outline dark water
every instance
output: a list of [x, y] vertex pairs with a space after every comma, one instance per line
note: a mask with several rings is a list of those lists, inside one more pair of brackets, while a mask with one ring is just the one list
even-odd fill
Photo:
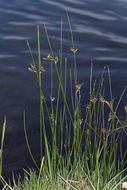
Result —
[[[74, 37], [75, 45], [79, 50], [77, 53], [78, 73], [78, 82], [85, 81], [87, 90], [89, 85], [90, 63], [92, 58], [94, 65], [94, 75], [98, 76], [101, 72], [104, 66], [108, 65], [110, 69], [112, 79], [113, 95], [116, 101], [127, 83], [127, 0], [112, 0], [108, 1], [102, 0], [45, 0], [47, 1], [41, 0], [24, 0], [20, 1], [16, 0], [1, 0], [0, 3], [0, 120], [1, 128], [5, 113], [7, 116], [7, 131], [4, 155], [5, 159], [4, 168], [4, 173], [21, 168], [26, 166], [29, 160], [26, 155], [25, 141], [23, 133], [23, 111], [26, 110], [27, 114], [27, 125], [30, 131], [30, 134], [35, 148], [38, 141], [37, 133], [39, 120], [39, 113], [38, 106], [39, 102], [38, 95], [39, 91], [37, 82], [34, 74], [28, 71], [28, 67], [32, 60], [28, 51], [26, 40], [29, 40], [35, 60], [37, 61], [37, 25], [40, 25], [41, 50], [42, 57], [47, 56], [50, 52], [43, 26], [45, 23], [47, 28], [55, 55], [58, 55], [60, 44], [60, 33], [61, 19], [62, 17], [63, 29], [63, 56], [71, 59], [72, 55], [69, 50], [71, 46], [71, 40], [68, 22], [66, 13], [68, 12], [72, 27]], [[49, 64], [43, 63], [45, 67], [46, 71], [44, 74], [43, 88], [48, 99], [49, 97]], [[127, 93], [125, 93], [122, 105], [123, 106], [127, 100]], [[123, 107], [122, 107], [120, 113], [124, 115]], [[71, 66], [68, 62], [68, 71]], [[84, 92], [84, 98], [87, 96]]]

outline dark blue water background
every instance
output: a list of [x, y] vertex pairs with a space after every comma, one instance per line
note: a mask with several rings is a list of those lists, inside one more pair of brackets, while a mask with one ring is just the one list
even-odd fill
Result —
[[[78, 73], [78, 81], [80, 82], [84, 81], [85, 85], [83, 91], [83, 98], [85, 99], [88, 95], [90, 68], [91, 58], [94, 63], [94, 76], [99, 76], [105, 65], [109, 66], [111, 74], [113, 91], [113, 97], [117, 100], [121, 93], [127, 83], [127, 0], [112, 0], [108, 1], [102, 0], [45, 0], [20, 0], [1, 0], [0, 3], [0, 123], [2, 128], [3, 117], [6, 113], [7, 119], [7, 133], [6, 133], [4, 157], [5, 157], [4, 172], [6, 173], [13, 170], [16, 170], [25, 166], [27, 161], [25, 140], [23, 136], [23, 111], [26, 110], [27, 116], [27, 127], [29, 128], [34, 148], [38, 138], [37, 134], [39, 119], [39, 101], [38, 97], [39, 93], [38, 85], [34, 74], [28, 71], [29, 64], [33, 62], [29, 53], [26, 40], [29, 40], [35, 60], [37, 61], [37, 25], [40, 25], [41, 50], [42, 57], [48, 55], [50, 51], [44, 30], [43, 24], [45, 23], [51, 40], [53, 50], [55, 55], [58, 55], [60, 44], [60, 33], [61, 19], [62, 17], [63, 29], [63, 56], [68, 58], [68, 73], [71, 66], [69, 62], [72, 58], [72, 54], [69, 50], [72, 45], [71, 40], [69, 27], [66, 12], [68, 12], [72, 27], [74, 37], [75, 47], [79, 49], [77, 53]], [[42, 62], [46, 70], [43, 76], [43, 81], [42, 83], [44, 91], [48, 100], [50, 96], [49, 64]], [[120, 112], [121, 117], [125, 116], [124, 110], [124, 106], [127, 100], [125, 93]], [[57, 87], [58, 86], [54, 86], [54, 92]], [[108, 87], [105, 91], [109, 91]]]

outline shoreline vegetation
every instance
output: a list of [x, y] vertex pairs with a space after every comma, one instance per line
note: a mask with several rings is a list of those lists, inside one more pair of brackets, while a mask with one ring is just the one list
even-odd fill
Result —
[[[124, 120], [121, 121], [117, 115], [117, 112], [120, 105], [121, 101], [124, 96], [127, 86], [124, 89], [117, 103], [113, 98], [110, 72], [109, 68], [103, 70], [99, 80], [97, 79], [93, 79], [93, 64], [91, 63], [89, 98], [89, 103], [85, 107], [85, 112], [82, 114], [82, 95], [81, 91], [84, 85], [84, 82], [78, 84], [77, 71], [76, 54], [78, 53], [78, 49], [74, 45], [73, 34], [69, 18], [67, 15], [72, 42], [72, 46], [70, 49], [74, 58], [74, 71], [70, 73], [70, 81], [67, 81], [67, 69], [68, 61], [66, 57], [64, 60], [62, 53], [62, 21], [61, 24], [61, 32], [60, 34], [61, 38], [59, 54], [58, 57], [54, 55], [47, 29], [45, 25], [44, 26], [51, 54], [43, 58], [41, 56], [39, 27], [37, 27], [38, 47], [38, 64], [35, 62], [29, 42], [27, 41], [28, 48], [32, 58], [33, 63], [29, 66], [28, 70], [35, 73], [38, 82], [40, 93], [40, 164], [38, 165], [31, 150], [27, 132], [26, 119], [26, 112], [23, 113], [24, 123], [24, 131], [28, 150], [32, 160], [36, 168], [36, 171], [32, 169], [24, 170], [24, 176], [23, 180], [19, 174], [17, 181], [13, 176], [13, 185], [6, 182], [2, 176], [2, 172], [0, 178], [3, 185], [3, 190], [42, 190], [49, 189], [64, 190], [62, 189], [73, 190], [116, 190], [122, 189], [122, 183], [124, 188], [126, 188], [127, 174], [126, 161], [127, 151], [123, 151], [123, 136], [127, 134], [126, 128], [127, 126], [127, 103], [123, 108], [126, 116]], [[43, 73], [46, 72], [44, 67], [42, 64], [42, 60], [51, 64], [51, 76], [50, 107], [47, 103], [43, 88]], [[105, 98], [105, 93], [104, 76], [105, 71], [108, 73], [110, 101]], [[2, 171], [2, 153], [6, 122], [6, 117], [3, 126], [0, 160], [0, 171]], [[54, 77], [54, 69], [58, 79], [57, 97], [54, 97], [54, 93], [53, 91], [54, 85], [53, 81]], [[45, 117], [48, 117], [49, 126], [47, 132]], [[67, 95], [69, 93], [72, 101], [68, 103]], [[70, 91], [71, 92], [67, 92], [67, 86], [70, 82]], [[61, 97], [63, 102], [63, 106], [60, 106], [60, 101]], [[50, 142], [49, 139], [49, 129], [50, 131]]]

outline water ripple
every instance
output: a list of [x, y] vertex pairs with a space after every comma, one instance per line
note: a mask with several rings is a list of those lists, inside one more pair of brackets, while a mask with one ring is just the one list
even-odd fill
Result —
[[[1, 69], [1, 74], [3, 78], [3, 85], [6, 86], [8, 82], [6, 77], [14, 66], [18, 70], [19, 67], [24, 73], [23, 77], [21, 73], [22, 80], [19, 80], [21, 83], [20, 87], [16, 85], [19, 92], [21, 87], [29, 94], [29, 84], [31, 84], [31, 79], [27, 74], [28, 63], [32, 62], [31, 58], [29, 55], [26, 40], [29, 40], [31, 45], [32, 51], [36, 62], [37, 58], [37, 32], [36, 27], [38, 23], [40, 26], [40, 33], [42, 52], [41, 50], [41, 55], [47, 55], [50, 51], [44, 29], [41, 24], [45, 23], [48, 31], [55, 55], [57, 55], [60, 47], [60, 34], [61, 18], [62, 16], [63, 30], [63, 56], [70, 57], [69, 49], [72, 45], [71, 40], [70, 31], [67, 19], [67, 12], [71, 22], [75, 45], [79, 50], [77, 54], [77, 58], [79, 62], [79, 67], [82, 71], [82, 77], [86, 75], [91, 57], [101, 62], [98, 66], [102, 66], [106, 63], [110, 64], [113, 68], [119, 72], [119, 67], [124, 66], [125, 72], [127, 69], [127, 55], [126, 51], [127, 47], [127, 28], [126, 24], [127, 18], [127, 0], [112, 0], [108, 1], [102, 0], [64, 0], [24, 0], [20, 1], [12, 0], [5, 1], [1, 0], [0, 5], [0, 54], [0, 62], [1, 68], [7, 65], [4, 69], [8, 71], [6, 74]], [[17, 80], [14, 75], [11, 75], [10, 81], [16, 82]], [[15, 102], [14, 98], [8, 101]], [[14, 90], [16, 89], [12, 89], [12, 98]], [[24, 99], [24, 103], [29, 100]], [[113, 59], [116, 63], [114, 65]], [[8, 98], [3, 96], [2, 98]], [[47, 73], [49, 72], [47, 68]]]

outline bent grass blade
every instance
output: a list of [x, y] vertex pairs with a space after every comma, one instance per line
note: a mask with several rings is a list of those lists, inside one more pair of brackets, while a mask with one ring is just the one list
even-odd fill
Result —
[[6, 121], [6, 117], [5, 115], [4, 120], [2, 132], [1, 143], [0, 156], [0, 177], [2, 174], [2, 161], [3, 147], [5, 135]]

